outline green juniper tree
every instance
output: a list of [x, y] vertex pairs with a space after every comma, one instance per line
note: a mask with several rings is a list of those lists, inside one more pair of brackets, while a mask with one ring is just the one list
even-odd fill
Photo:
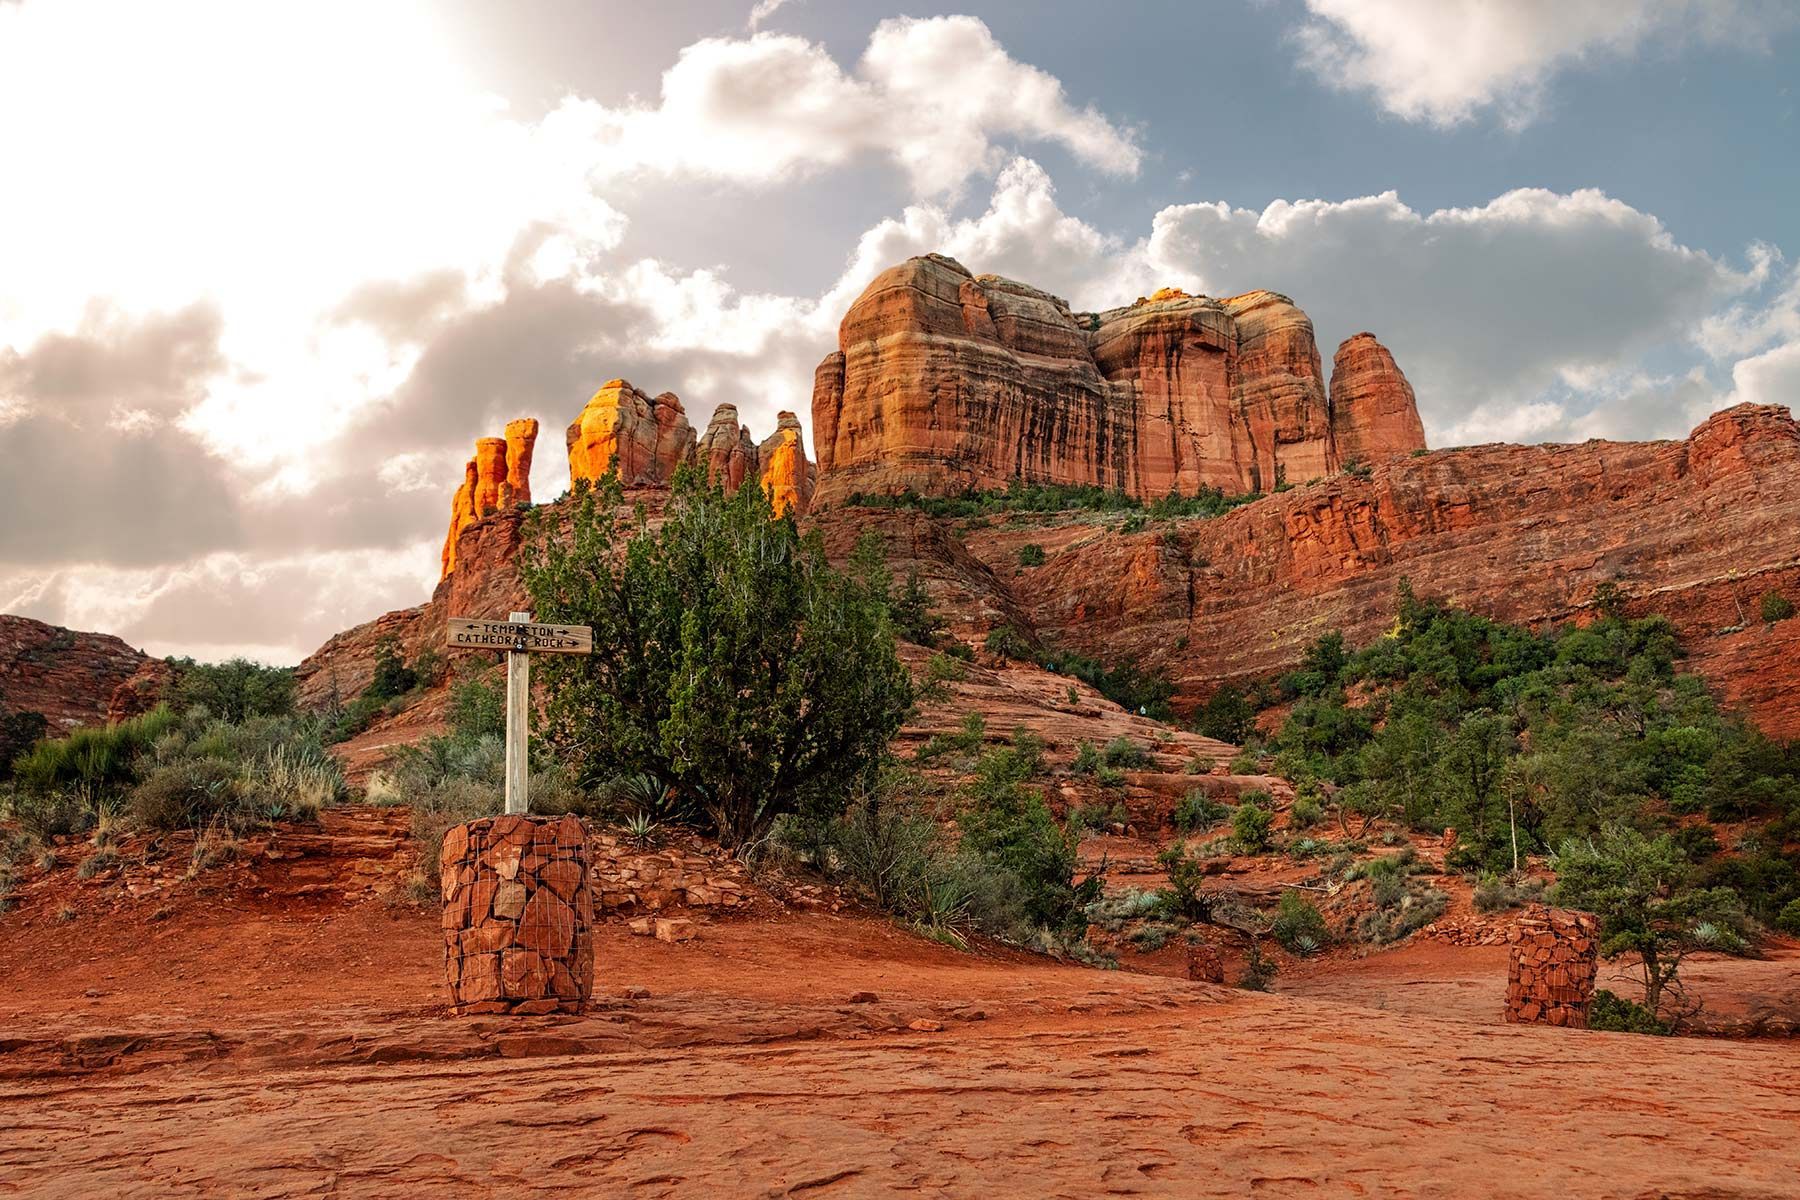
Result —
[[910, 677], [897, 657], [885, 577], [863, 553], [849, 573], [832, 569], [816, 536], [802, 538], [791, 516], [776, 516], [763, 489], [748, 485], [729, 496], [691, 469], [679, 473], [659, 523], [640, 508], [628, 516], [615, 476], [577, 492], [563, 530], [541, 511], [531, 517], [521, 571], [539, 620], [590, 625], [594, 630], [594, 655], [549, 658], [540, 669], [546, 690], [544, 737], [586, 785], [623, 775], [652, 775], [709, 820], [722, 842], [736, 848], [760, 838], [777, 816], [814, 804], [841, 812], [853, 783], [870, 778], [911, 703]]
[[1559, 878], [1552, 897], [1559, 904], [1592, 912], [1600, 918], [1601, 953], [1608, 958], [1635, 954], [1644, 993], [1644, 1008], [1660, 1018], [1667, 993], [1679, 993], [1679, 969], [1684, 955], [1701, 944], [1696, 932], [1700, 927], [1731, 928], [1742, 918], [1738, 896], [1727, 887], [1700, 887], [1693, 867], [1671, 836], [1649, 837], [1627, 826], [1616, 825], [1605, 828], [1596, 840], [1567, 840], [1553, 862]]

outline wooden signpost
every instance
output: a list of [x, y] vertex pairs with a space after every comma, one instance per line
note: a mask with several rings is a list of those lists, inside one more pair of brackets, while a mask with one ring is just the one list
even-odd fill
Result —
[[528, 748], [530, 704], [529, 661], [530, 653], [592, 654], [592, 627], [532, 623], [528, 613], [513, 612], [506, 622], [454, 617], [448, 621], [448, 644], [450, 648], [504, 651], [507, 657], [507, 705], [505, 747], [505, 813], [520, 814], [527, 813], [529, 769]]

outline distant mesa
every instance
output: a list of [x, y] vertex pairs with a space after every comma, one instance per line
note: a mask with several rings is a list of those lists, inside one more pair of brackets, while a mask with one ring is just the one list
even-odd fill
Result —
[[1013, 480], [1104, 486], [1144, 500], [1212, 488], [1240, 495], [1325, 476], [1352, 459], [1368, 461], [1425, 447], [1412, 390], [1387, 350], [1366, 333], [1344, 343], [1329, 390], [1309, 318], [1285, 296], [1265, 290], [1217, 300], [1166, 287], [1129, 306], [1100, 313], [1074, 313], [1059, 297], [996, 275], [975, 276], [954, 259], [934, 254], [911, 259], [878, 275], [851, 307], [840, 326], [839, 348], [816, 369], [813, 399], [813, 434], [820, 478], [815, 501], [828, 504], [858, 492], [950, 492], [1003, 487]]

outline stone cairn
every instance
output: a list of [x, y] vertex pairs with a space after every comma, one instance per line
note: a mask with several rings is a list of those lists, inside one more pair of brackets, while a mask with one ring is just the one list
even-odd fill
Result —
[[1539, 907], [1518, 919], [1507, 935], [1510, 947], [1505, 1019], [1513, 1023], [1539, 1023], [1585, 1029], [1597, 971], [1598, 921], [1592, 914]]
[[457, 1014], [504, 1013], [527, 1015], [580, 1011], [591, 994], [593, 981], [593, 909], [586, 832], [579, 819], [505, 815], [471, 821], [448, 830], [440, 858], [447, 982]]

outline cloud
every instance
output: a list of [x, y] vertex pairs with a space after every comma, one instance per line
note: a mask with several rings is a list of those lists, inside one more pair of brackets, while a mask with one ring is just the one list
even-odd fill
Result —
[[788, 5], [792, 0], [758, 0], [752, 8], [747, 20], [747, 29], [752, 32], [756, 31], [782, 8]]
[[1294, 33], [1302, 64], [1331, 87], [1371, 93], [1384, 110], [1403, 119], [1444, 127], [1468, 120], [1483, 110], [1496, 109], [1504, 123], [1517, 129], [1539, 116], [1550, 81], [1561, 72], [1591, 62], [1630, 55], [1649, 43], [1679, 44], [1696, 41], [1766, 48], [1768, 36], [1796, 21], [1792, 7], [1768, 0], [1504, 0], [1305, 0], [1310, 16]]
[[1164, 281], [1221, 295], [1263, 286], [1292, 295], [1313, 318], [1327, 358], [1336, 340], [1367, 327], [1391, 348], [1417, 389], [1427, 428], [1435, 441], [1554, 437], [1573, 432], [1570, 422], [1601, 396], [1584, 395], [1578, 381], [1622, 370], [1653, 351], [1673, 345], [1698, 355], [1706, 318], [1754, 284], [1757, 276], [1676, 242], [1657, 218], [1594, 190], [1562, 193], [1520, 188], [1475, 207], [1416, 212], [1391, 193], [1339, 201], [1277, 201], [1259, 212], [1217, 204], [1175, 205], [1158, 213], [1142, 253]]
[[955, 218], [942, 206], [926, 204], [909, 205], [899, 217], [883, 220], [862, 235], [843, 275], [819, 302], [818, 311], [834, 331], [843, 313], [878, 272], [911, 256], [937, 251], [958, 259], [978, 273], [1002, 274], [1065, 297], [1076, 307], [1107, 308], [1151, 276], [1141, 254], [1128, 253], [1128, 243], [1062, 211], [1051, 176], [1036, 162], [1019, 156], [1000, 171], [985, 211], [971, 217]]
[[113, 633], [153, 654], [183, 654], [214, 661], [240, 654], [274, 664], [293, 664], [335, 633], [386, 611], [421, 602], [420, 576], [436, 573], [438, 547], [434, 541], [416, 540], [398, 549], [297, 555], [218, 552], [173, 565], [141, 567], [87, 566], [42, 572], [0, 570], [0, 611], [30, 614], [54, 624]]
[[1056, 77], [1007, 55], [983, 21], [967, 16], [886, 19], [877, 26], [854, 72], [846, 72], [822, 45], [798, 37], [761, 33], [748, 38], [708, 38], [687, 46], [663, 77], [659, 104], [615, 109], [592, 101], [567, 100], [548, 122], [599, 148], [596, 167], [621, 173], [646, 172], [764, 185], [872, 155], [898, 164], [919, 196], [954, 194], [972, 175], [1004, 162], [1001, 139], [1055, 143], [1088, 166], [1116, 175], [1134, 175], [1143, 159], [1134, 135], [1091, 107], [1075, 108]]

